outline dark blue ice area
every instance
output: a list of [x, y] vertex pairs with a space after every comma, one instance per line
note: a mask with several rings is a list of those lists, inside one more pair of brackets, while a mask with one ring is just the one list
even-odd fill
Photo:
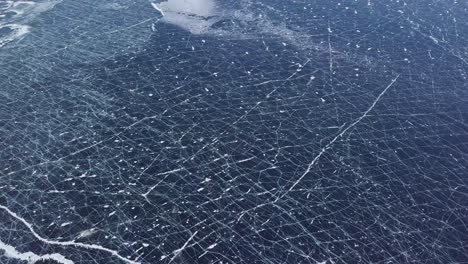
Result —
[[[34, 29], [22, 39], [0, 48], [0, 240], [19, 251], [43, 255], [56, 253], [76, 263], [328, 263], [468, 263], [468, 49], [467, 4], [461, 1], [318, 1], [218, 1], [211, 18], [217, 20], [201, 34], [193, 34], [172, 19], [165, 18], [147, 1], [64, 1], [26, 22]], [[0, 248], [0, 263], [20, 263], [13, 257], [3, 256]]]

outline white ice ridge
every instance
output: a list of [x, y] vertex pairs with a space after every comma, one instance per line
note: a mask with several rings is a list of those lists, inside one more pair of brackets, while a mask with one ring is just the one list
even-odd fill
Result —
[[152, 2], [151, 4], [153, 8], [157, 10], [157, 11], [161, 13], [162, 16], [164, 16], [164, 13], [162, 9], [160, 8], [159, 7], [157, 4]]
[[349, 130], [355, 126], [370, 113], [382, 97], [393, 85], [396, 82], [400, 75], [397, 75], [390, 83], [377, 97], [367, 110], [358, 118], [344, 129], [327, 144], [319, 153], [309, 164], [307, 168], [304, 172], [294, 184], [285, 192], [281, 195], [276, 198], [273, 203], [275, 203], [281, 199], [295, 188], [302, 180], [311, 170], [323, 154], [340, 138]]
[[34, 17], [43, 12], [47, 11], [51, 9], [57, 4], [63, 0], [50, 0], [46, 1], [40, 1], [36, 2], [32, 1], [6, 1], [6, 7], [0, 10], [3, 14], [7, 12], [14, 13], [16, 14], [9, 18], [5, 21], [0, 21], [0, 28], [8, 28], [12, 31], [1, 38], [0, 39], [0, 48], [6, 45], [11, 42], [22, 38], [30, 32], [31, 32], [31, 28], [28, 24]]
[[99, 245], [91, 244], [87, 244], [78, 242], [70, 241], [56, 241], [41, 237], [40, 235], [35, 232], [32, 225], [24, 219], [8, 208], [0, 204], [0, 209], [2, 209], [12, 216], [14, 218], [23, 223], [30, 231], [34, 237], [42, 242], [50, 245], [67, 246], [79, 247], [80, 248], [97, 250], [107, 252], [125, 262], [131, 264], [141, 264], [141, 263], [126, 258], [120, 255], [117, 251], [106, 248]]
[[52, 254], [38, 255], [32, 252], [27, 252], [23, 253], [19, 252], [12, 246], [6, 244], [0, 240], [0, 251], [1, 253], [3, 250], [3, 255], [6, 257], [11, 259], [15, 259], [23, 261], [27, 261], [28, 263], [33, 264], [39, 261], [53, 260], [59, 263], [64, 264], [74, 264], [74, 262], [66, 258], [62, 255], [57, 253]]
[[12, 30], [12, 32], [3, 38], [0, 38], [0, 47], [4, 46], [8, 43], [15, 40], [20, 38], [30, 32], [31, 29], [32, 28], [26, 25], [14, 24], [8, 24], [6, 25], [0, 25], [0, 29], [3, 28], [8, 28]]
[[214, 0], [170, 0], [159, 3], [151, 3], [152, 7], [158, 11], [163, 17], [161, 21], [178, 26], [194, 34], [200, 34], [205, 33], [216, 20], [209, 17], [216, 16], [216, 4]]

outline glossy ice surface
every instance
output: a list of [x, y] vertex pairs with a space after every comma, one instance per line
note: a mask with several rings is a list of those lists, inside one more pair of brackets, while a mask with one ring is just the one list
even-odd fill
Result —
[[349, 1], [325, 0], [171, 0], [167, 1], [125, 0], [0, 1], [0, 263], [84, 264], [129, 263], [315, 264], [362, 263], [468, 263], [468, 3], [460, 0], [361, 0]]

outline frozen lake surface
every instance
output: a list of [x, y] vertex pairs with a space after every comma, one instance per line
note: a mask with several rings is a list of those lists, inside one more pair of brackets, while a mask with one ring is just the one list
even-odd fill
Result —
[[236, 264], [455, 263], [468, 263], [468, 2], [449, 0], [396, 1], [240, 0], [120, 0], [0, 1], [0, 263], [75, 264], [139, 263]]

